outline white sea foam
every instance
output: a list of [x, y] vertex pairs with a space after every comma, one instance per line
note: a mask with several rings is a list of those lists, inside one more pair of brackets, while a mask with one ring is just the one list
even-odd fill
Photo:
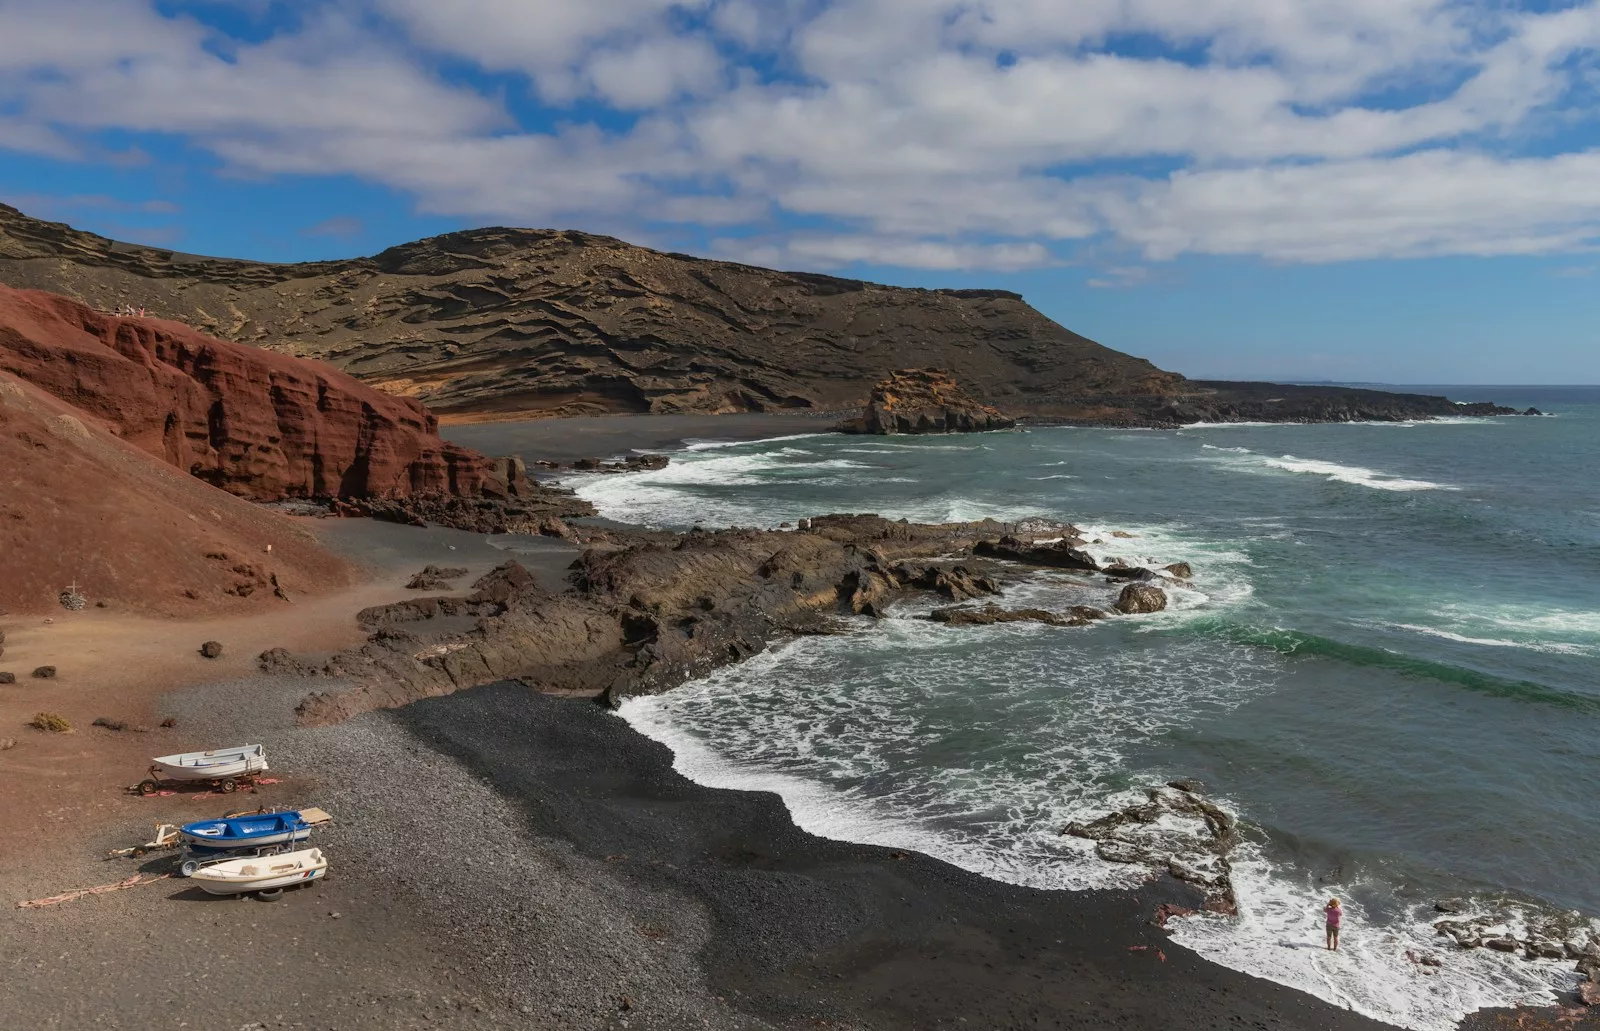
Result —
[[[1372, 924], [1347, 885], [1320, 884], [1271, 867], [1248, 842], [1232, 858], [1232, 876], [1240, 911], [1235, 920], [1206, 915], [1169, 922], [1174, 940], [1219, 964], [1303, 991], [1378, 1020], [1419, 1031], [1452, 1031], [1465, 1015], [1485, 1007], [1551, 1004], [1557, 991], [1569, 990], [1577, 979], [1568, 961], [1529, 961], [1481, 949], [1468, 951], [1444, 946], [1430, 924], [1438, 913], [1415, 913]], [[1328, 896], [1339, 897], [1347, 909], [1338, 953], [1322, 948], [1321, 909]], [[1439, 958], [1438, 968], [1413, 962], [1406, 953]]]
[[1489, 647], [1518, 648], [1550, 654], [1588, 655], [1593, 653], [1592, 649], [1576, 644], [1560, 642], [1517, 640], [1475, 637], [1438, 628], [1415, 624], [1396, 623], [1389, 626], [1457, 642]]
[[1459, 488], [1424, 480], [1408, 479], [1366, 468], [1316, 460], [1299, 459], [1290, 454], [1278, 459], [1264, 458], [1263, 462], [1268, 466], [1291, 472], [1323, 476], [1330, 480], [1392, 491], [1446, 490], [1459, 490]]
[[688, 438], [684, 441], [683, 450], [691, 452], [720, 449], [757, 443], [765, 445], [781, 442], [834, 436], [830, 433], [808, 433], [766, 438], [756, 441]]
[[1202, 445], [1202, 449], [1250, 457], [1246, 458], [1220, 457], [1211, 460], [1241, 471], [1263, 474], [1274, 471], [1321, 476], [1329, 480], [1389, 491], [1417, 491], [1430, 490], [1459, 491], [1458, 487], [1426, 480], [1406, 478], [1364, 467], [1286, 455], [1276, 458], [1258, 454], [1246, 448], [1224, 448], [1212, 445]]
[[1440, 624], [1435, 626], [1407, 625], [1407, 629], [1443, 636], [1453, 635], [1464, 642], [1490, 645], [1505, 641], [1505, 646], [1522, 647], [1557, 654], [1600, 654], [1600, 610], [1567, 608], [1547, 602], [1531, 605], [1484, 603], [1443, 603], [1428, 613]]

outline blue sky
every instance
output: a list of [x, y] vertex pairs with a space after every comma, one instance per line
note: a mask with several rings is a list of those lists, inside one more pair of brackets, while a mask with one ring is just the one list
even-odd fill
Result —
[[0, 0], [0, 201], [112, 236], [202, 253], [285, 261], [356, 255], [432, 233], [483, 224], [577, 227], [669, 249], [911, 285], [994, 285], [1016, 290], [1068, 327], [1191, 376], [1498, 383], [1600, 383], [1600, 0], [1072, 0], [261, 0]]

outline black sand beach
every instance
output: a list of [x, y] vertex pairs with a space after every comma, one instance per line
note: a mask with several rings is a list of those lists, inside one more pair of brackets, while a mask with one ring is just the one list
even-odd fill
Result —
[[713, 934], [701, 957], [714, 992], [776, 1026], [812, 1026], [1137, 1029], [1157, 1028], [1376, 1029], [1383, 1026], [1295, 992], [1209, 964], [1170, 942], [1149, 920], [1160, 901], [1197, 904], [1176, 882], [1139, 892], [1047, 892], [998, 884], [918, 854], [819, 839], [796, 828], [776, 795], [700, 788], [672, 771], [668, 749], [639, 737], [619, 718], [589, 703], [543, 697], [515, 684], [499, 684], [411, 705], [397, 716], [421, 741], [456, 757], [517, 805], [533, 834], [568, 841], [581, 855], [608, 862], [618, 877], [682, 893], [707, 910]]

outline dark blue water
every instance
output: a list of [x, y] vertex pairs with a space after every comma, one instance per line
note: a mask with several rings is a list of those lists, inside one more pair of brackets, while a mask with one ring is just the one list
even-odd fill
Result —
[[[1302, 988], [1404, 1026], [1442, 1028], [1477, 1006], [1546, 1000], [1569, 966], [1451, 950], [1433, 973], [1405, 960], [1406, 950], [1436, 949], [1434, 899], [1461, 896], [1515, 928], [1562, 910], [1600, 913], [1592, 850], [1600, 839], [1600, 683], [1600, 388], [1482, 388], [1495, 401], [1556, 411], [1556, 417], [1375, 425], [1193, 427], [1173, 432], [1054, 429], [933, 439], [813, 437], [689, 449], [661, 472], [586, 481], [581, 489], [609, 515], [663, 525], [771, 525], [826, 511], [869, 511], [921, 519], [1039, 516], [1072, 520], [1098, 534], [1101, 554], [1152, 563], [1191, 561], [1196, 579], [1166, 613], [1072, 629], [1026, 626], [950, 629], [914, 619], [915, 609], [846, 637], [807, 640], [626, 711], [633, 724], [674, 746], [683, 769], [700, 780], [780, 789], [801, 824], [832, 836], [915, 847], [1001, 879], [1056, 888], [1120, 883], [1128, 876], [1055, 833], [1066, 820], [1098, 814], [1168, 776], [1196, 776], [1245, 820], [1251, 841], [1236, 866], [1242, 916], [1184, 921], [1177, 938], [1223, 963]], [[1298, 947], [1318, 936], [1319, 898], [1348, 897], [1352, 924], [1340, 955]], [[1045, 576], [1012, 591], [1008, 603], [1059, 604], [1097, 600], [1066, 578]]]

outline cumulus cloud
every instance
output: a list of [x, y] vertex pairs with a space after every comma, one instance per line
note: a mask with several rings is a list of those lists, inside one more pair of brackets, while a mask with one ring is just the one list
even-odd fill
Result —
[[62, 159], [103, 159], [103, 130], [178, 135], [248, 175], [353, 175], [413, 195], [420, 210], [476, 220], [577, 223], [650, 233], [671, 222], [712, 228], [718, 252], [752, 261], [825, 267], [864, 263], [939, 269], [1036, 267], [1073, 258], [1076, 247], [1110, 258], [1091, 286], [1129, 286], [1145, 280], [1148, 264], [1188, 254], [1247, 255], [1294, 263], [1437, 255], [1547, 253], [1589, 249], [1600, 241], [1600, 141], [1592, 137], [1600, 0], [1522, 6], [1501, 0], [652, 0], [456, 0], [310, 0], [278, 27], [260, 7], [250, 39], [233, 38], [207, 19], [208, 2], [155, 7], [153, 0], [80, 0], [67, 18], [56, 0], [3, 0], [0, 12], [0, 148]]

